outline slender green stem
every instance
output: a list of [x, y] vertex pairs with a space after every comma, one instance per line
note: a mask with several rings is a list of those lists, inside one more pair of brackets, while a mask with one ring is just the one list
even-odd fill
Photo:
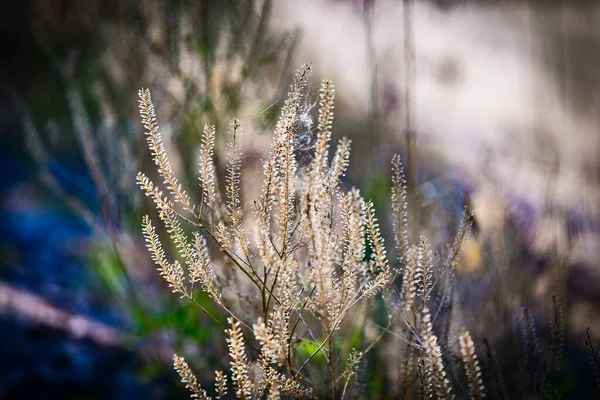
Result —
[[221, 328], [226, 329], [227, 329], [227, 326], [210, 313], [207, 309], [195, 300], [191, 294], [185, 294], [186, 297], [197, 307], [209, 317], [214, 322], [218, 324]]

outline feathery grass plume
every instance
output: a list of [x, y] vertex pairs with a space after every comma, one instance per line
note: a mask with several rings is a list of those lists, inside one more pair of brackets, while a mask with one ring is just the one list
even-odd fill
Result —
[[423, 258], [422, 279], [420, 285], [418, 294], [420, 297], [423, 304], [425, 304], [429, 299], [433, 285], [433, 275], [434, 263], [433, 254], [427, 239], [423, 236], [421, 236], [419, 245], [421, 249]]
[[225, 251], [229, 251], [232, 249], [231, 245], [233, 241], [232, 236], [228, 230], [227, 227], [223, 221], [220, 221], [217, 225], [215, 235], [218, 243], [221, 248]]
[[392, 194], [391, 201], [393, 212], [393, 227], [395, 244], [398, 254], [398, 258], [405, 267], [409, 262], [409, 255], [410, 245], [409, 241], [408, 218], [407, 185], [402, 163], [401, 158], [398, 154], [394, 154], [392, 158]]
[[329, 170], [329, 189], [334, 190], [337, 186], [339, 179], [344, 176], [346, 170], [349, 164], [349, 160], [351, 141], [344, 136], [339, 142]]
[[410, 312], [413, 308], [419, 289], [422, 285], [423, 273], [423, 249], [419, 246], [413, 245], [409, 252], [409, 264], [405, 267], [402, 285], [402, 290], [404, 302], [404, 308], [406, 312]]
[[261, 210], [265, 218], [270, 212], [273, 205], [277, 200], [275, 195], [281, 172], [277, 164], [280, 160], [281, 154], [286, 144], [286, 140], [292, 139], [293, 131], [293, 127], [298, 115], [299, 106], [303, 91], [312, 68], [311, 64], [303, 64], [297, 72], [281, 111], [281, 114], [276, 125], [272, 141], [271, 142], [269, 156], [264, 165], [264, 172], [265, 180], [263, 189]]
[[560, 297], [553, 295], [552, 297], [550, 327], [550, 339], [551, 343], [550, 356], [549, 369], [556, 368], [554, 369], [559, 369], [561, 360], [564, 343], [564, 316], [562, 304]]
[[419, 390], [420, 398], [424, 400], [433, 399], [433, 384], [430, 370], [428, 364], [420, 357], [417, 362], [417, 373], [419, 386]]
[[275, 334], [273, 331], [272, 326], [267, 326], [261, 316], [253, 326], [255, 336], [261, 347], [261, 354], [267, 364], [275, 364], [282, 365], [285, 355], [282, 351], [279, 341], [275, 338]]
[[280, 196], [278, 203], [278, 214], [279, 236], [281, 242], [279, 247], [281, 255], [285, 258], [289, 250], [290, 246], [291, 228], [293, 223], [294, 211], [296, 173], [297, 171], [297, 164], [294, 152], [294, 132], [291, 127], [282, 133], [281, 140], [283, 140], [282, 150], [276, 166], [281, 176], [280, 176], [278, 192]]
[[491, 384], [494, 389], [497, 398], [501, 400], [509, 400], [509, 398], [501, 368], [494, 350], [487, 339], [488, 338], [484, 338], [483, 342], [486, 348], [486, 360], [487, 368], [490, 372], [489, 378], [487, 381]]
[[221, 219], [222, 208], [221, 200], [219, 196], [217, 178], [214, 162], [215, 140], [215, 127], [210, 125], [204, 125], [199, 161], [199, 179], [202, 192], [203, 204], [213, 212], [217, 221]]
[[[196, 267], [195, 264], [200, 257], [189, 241], [185, 233], [182, 228], [179, 220], [180, 216], [175, 209], [173, 204], [169, 201], [167, 197], [163, 198], [158, 186], [154, 185], [149, 178], [140, 172], [137, 176], [137, 182], [146, 195], [153, 200], [159, 212], [159, 216], [165, 225], [170, 236], [172, 242], [178, 250], [191, 274]], [[184, 272], [178, 261], [175, 261], [171, 269], [178, 274], [181, 278], [178, 291], [183, 295], [187, 295], [187, 291], [183, 287]], [[163, 149], [152, 152], [155, 154], [162, 154], [164, 157], [155, 156], [155, 160], [161, 159], [162, 161], [156, 161], [157, 164], [169, 164]], [[158, 138], [160, 144], [160, 136], [156, 127], [151, 130], [147, 127], [148, 132], [152, 132], [153, 136]], [[160, 245], [157, 234], [150, 243], [147, 236], [147, 245], [153, 243]], [[154, 261], [161, 267], [161, 271], [167, 271], [163, 264], [158, 264], [158, 257]], [[163, 275], [172, 286], [174, 281], [167, 277], [171, 274]], [[158, 146], [154, 142], [149, 140], [149, 147]], [[148, 96], [147, 101], [154, 110], [151, 101]], [[172, 177], [170, 182], [176, 182], [176, 178]], [[166, 184], [170, 185], [169, 181], [164, 177]], [[152, 254], [155, 249], [148, 247]], [[193, 213], [192, 207], [187, 209]], [[151, 224], [148, 218], [148, 224]], [[151, 115], [153, 112], [148, 111]], [[177, 198], [177, 194], [173, 195]], [[181, 190], [181, 193], [186, 193]], [[159, 172], [161, 168], [159, 165]]]
[[357, 364], [355, 370], [355, 375], [353, 384], [351, 390], [351, 399], [361, 400], [369, 398], [368, 389], [368, 385], [370, 373], [370, 366], [368, 358], [363, 355], [360, 360]]
[[266, 324], [260, 316], [254, 326], [255, 336], [261, 345], [262, 356], [268, 364], [275, 364], [281, 366], [285, 361], [289, 353], [290, 334], [289, 330], [291, 310], [295, 309], [298, 296], [298, 289], [296, 286], [296, 272], [298, 265], [295, 260], [287, 261], [280, 260], [280, 264], [277, 268], [280, 274], [277, 294], [278, 292], [279, 303], [275, 305], [269, 314], [267, 323]]
[[[407, 286], [404, 292], [404, 313], [412, 317], [414, 325], [417, 326], [417, 312], [414, 308], [416, 299], [420, 298], [422, 307], [421, 312], [424, 312], [429, 294], [432, 285], [433, 257], [428, 246], [427, 240], [421, 235], [418, 247], [412, 249], [411, 256], [411, 263], [404, 268], [405, 275], [403, 285]], [[405, 384], [411, 380], [414, 373], [414, 368], [416, 352], [412, 346], [407, 345], [405, 355], [405, 360], [403, 368], [403, 373]]]
[[317, 142], [312, 162], [309, 168], [309, 177], [303, 199], [303, 211], [308, 217], [306, 220], [306, 228], [312, 249], [321, 257], [323, 253], [324, 240], [320, 237], [322, 233], [328, 233], [320, 229], [322, 221], [331, 210], [329, 203], [331, 199], [332, 189], [330, 189], [331, 182], [327, 178], [327, 171], [329, 167], [329, 160], [328, 153], [331, 136], [331, 124], [333, 115], [335, 91], [332, 83], [326, 80], [321, 84], [320, 97], [320, 103]]
[[485, 389], [483, 384], [481, 370], [478, 359], [476, 354], [475, 347], [470, 334], [468, 330], [462, 329], [459, 335], [459, 340], [461, 353], [469, 388], [469, 395], [471, 399], [483, 399], [485, 396]]
[[[342, 217], [342, 227], [346, 227], [346, 238], [341, 241], [347, 244], [346, 250], [342, 249], [342, 259], [340, 263], [342, 267], [342, 278], [335, 281], [336, 291], [343, 293], [340, 302], [341, 317], [354, 304], [359, 300], [363, 300], [369, 298], [380, 291], [392, 279], [383, 239], [380, 232], [378, 223], [372, 203], [364, 201], [357, 189], [352, 189], [347, 195], [347, 201], [340, 201], [341, 213], [345, 212], [343, 207], [351, 206], [348, 215]], [[367, 240], [373, 248], [372, 258], [368, 261], [364, 261], [366, 251], [365, 232]]]
[[301, 386], [301, 385], [297, 380], [286, 377], [272, 368], [268, 368], [265, 372], [265, 380], [269, 383], [270, 391], [274, 390], [276, 394], [286, 396], [290, 398], [297, 399], [305, 398], [312, 399], [316, 399], [316, 397], [311, 389], [307, 389]]
[[362, 279], [367, 278], [369, 274], [368, 263], [364, 261], [366, 249], [364, 240], [365, 234], [365, 204], [357, 189], [352, 189], [348, 194], [340, 194], [339, 198], [340, 210], [340, 215], [342, 222], [342, 242], [343, 260], [341, 264], [342, 270], [341, 283], [341, 296], [340, 307], [335, 311], [336, 317], [347, 304], [348, 300], [352, 299]]
[[596, 383], [600, 389], [600, 348], [597, 343], [592, 337], [590, 333], [591, 329], [589, 326], [586, 330], [585, 344], [589, 351], [589, 357], [593, 372]]
[[445, 267], [452, 271], [455, 269], [462, 255], [465, 243], [471, 231], [472, 225], [472, 212], [469, 208], [465, 208], [456, 233], [454, 239], [454, 241], [447, 254], [444, 264]]
[[[303, 91], [312, 68], [311, 64], [304, 64], [297, 72], [281, 111], [280, 117], [276, 125], [272, 141], [270, 145], [269, 156], [264, 164], [264, 182], [260, 202], [255, 202], [255, 208], [261, 232], [257, 237], [258, 245], [263, 261], [273, 261], [273, 252], [284, 254], [287, 250], [291, 229], [294, 203], [293, 205], [295, 182], [296, 164], [294, 156], [293, 140], [295, 135], [294, 126], [298, 116], [300, 103]], [[269, 251], [266, 243], [273, 240], [271, 236], [271, 212], [274, 206], [278, 207], [277, 221], [279, 225], [280, 248]]]
[[221, 371], [217, 370], [216, 372], [215, 370], [215, 390], [217, 394], [216, 399], [219, 400], [223, 398], [227, 393], [227, 378], [225, 374]]
[[171, 240], [180, 254], [188, 268], [192, 266], [197, 256], [186, 234], [180, 224], [179, 219], [172, 205], [169, 206], [169, 207], [162, 211], [159, 215], [164, 223]]
[[191, 370], [188, 365], [184, 358], [179, 356], [176, 353], [173, 357], [174, 367], [177, 373], [180, 375], [182, 382], [186, 384], [186, 388], [191, 392], [191, 398], [197, 398], [203, 400], [209, 400], [210, 398], [205, 390], [199, 384], [196, 377]]
[[270, 367], [265, 373], [265, 378], [269, 385], [272, 391], [274, 389], [281, 395], [294, 399], [316, 399], [316, 397], [311, 389], [304, 388], [296, 379], [288, 378], [274, 369]]
[[256, 246], [260, 260], [263, 266], [262, 277], [262, 281], [266, 283], [268, 279], [268, 272], [267, 270], [268, 266], [276, 264], [279, 257], [277, 252], [272, 245], [272, 241], [271, 237], [269, 215], [265, 215], [262, 210], [262, 205], [256, 201], [254, 203], [254, 213], [256, 217], [256, 225], [255, 230]]
[[150, 218], [146, 215], [143, 219], [143, 231], [147, 247], [151, 255], [152, 259], [159, 267], [160, 274], [168, 283], [174, 293], [178, 293], [184, 296], [188, 293], [184, 285], [184, 271], [178, 261], [171, 263], [167, 261], [162, 245], [153, 225], [152, 224]]
[[139, 172], [136, 177], [136, 182], [146, 196], [150, 198], [155, 204], [159, 213], [167, 212], [168, 210], [172, 209], [172, 204], [167, 197], [163, 197], [163, 194], [159, 187], [155, 185], [146, 175], [141, 172]]
[[319, 101], [320, 108], [319, 109], [318, 127], [317, 142], [314, 157], [314, 164], [320, 168], [324, 169], [328, 166], [326, 164], [327, 154], [331, 137], [331, 130], [334, 114], [334, 110], [335, 88], [332, 82], [326, 79], [323, 79], [320, 90]]
[[150, 150], [159, 173], [164, 180], [176, 201], [181, 204], [184, 209], [194, 214], [194, 211], [191, 205], [189, 197], [175, 176], [165, 150], [156, 120], [154, 104], [152, 103], [151, 94], [149, 89], [142, 89], [138, 92], [139, 100], [139, 107], [142, 123], [146, 131], [147, 141]]
[[[183, 258], [188, 268], [192, 284], [201, 280], [203, 288], [217, 300], [216, 291], [214, 287], [212, 269], [208, 263], [208, 253], [201, 247], [195, 249], [189, 242], [185, 233], [181, 227], [178, 214], [166, 197], [162, 198], [162, 192], [142, 173], [138, 173], [137, 182], [147, 196], [152, 198], [159, 211], [159, 215], [166, 227], [172, 241]], [[177, 260], [172, 264], [167, 261], [159, 238], [148, 216], [143, 218], [143, 230], [147, 246], [154, 262], [158, 265], [161, 275], [166, 279], [173, 291], [179, 293], [183, 296], [189, 296], [184, 284], [185, 274], [181, 265]]]
[[195, 251], [195, 259], [189, 270], [189, 278], [193, 288], [194, 283], [200, 283], [202, 289], [208, 293], [216, 302], [221, 303], [221, 296], [215, 284], [216, 278], [209, 256], [205, 238], [197, 232], [194, 233]]
[[342, 399], [344, 398], [350, 381], [356, 373], [358, 365], [364, 353], [357, 351], [353, 348], [350, 353], [347, 360], [344, 372], [341, 376], [346, 376], [346, 379], [342, 393]]
[[373, 248], [372, 259], [375, 267], [374, 272], [382, 274], [388, 278], [391, 276], [387, 259], [387, 253], [384, 246], [384, 240], [381, 235], [379, 225], [375, 213], [373, 203], [370, 201], [366, 203], [366, 218], [367, 236]]
[[242, 214], [240, 194], [241, 147], [240, 142], [242, 132], [240, 122], [237, 118], [230, 121], [231, 129], [229, 133], [230, 139], [228, 142], [226, 151], [228, 160], [226, 185], [227, 205], [228, 216], [231, 223], [231, 233], [228, 237], [233, 240], [233, 243], [228, 243], [228, 247], [234, 250], [239, 247], [246, 261], [250, 264], [249, 244], [242, 225]]
[[289, 334], [289, 322], [291, 310], [298, 307], [297, 303], [298, 295], [301, 291], [296, 282], [297, 278], [298, 262], [295, 260], [282, 260], [282, 265], [278, 268], [280, 271], [280, 277], [277, 291], [279, 302], [274, 308], [271, 316], [271, 320], [281, 347], [284, 352], [287, 353], [288, 340]]
[[230, 360], [232, 376], [231, 378], [234, 384], [237, 398], [248, 400], [252, 399], [252, 396], [254, 385], [250, 379], [248, 373], [248, 364], [246, 356], [245, 345], [242, 332], [240, 328], [240, 322], [235, 320], [229, 316], [228, 321], [231, 327], [226, 332], [228, 336], [227, 340], [231, 362]]
[[[177, 260], [172, 263], [168, 262], [165, 255], [160, 240], [150, 219], [146, 214], [143, 219], [142, 227], [147, 247], [155, 264], [157, 264], [160, 275], [166, 280], [174, 293], [180, 294], [182, 298], [186, 297], [193, 301], [192, 291], [187, 289], [185, 283], [185, 273], [182, 266]], [[205, 276], [206, 280], [204, 288], [213, 298], [219, 304], [229, 313], [232, 313], [220, 302], [220, 297], [210, 280], [210, 269], [208, 269]], [[222, 326], [222, 323], [204, 307], [196, 303], [201, 310], [215, 322]], [[195, 271], [196, 267], [192, 264], [190, 275], [193, 284], [196, 278]], [[197, 255], [192, 259], [197, 260]]]
[[447, 378], [445, 369], [442, 357], [442, 353], [436, 336], [433, 332], [433, 328], [431, 320], [431, 315], [428, 308], [424, 306], [423, 313], [422, 334], [423, 344], [425, 351], [425, 361], [431, 372], [432, 379], [434, 384], [435, 392], [437, 398], [451, 400], [455, 398], [451, 388], [450, 382]]
[[[415, 363], [417, 359], [417, 351], [412, 343], [407, 343], [403, 357], [403, 363], [401, 364], [400, 371], [402, 378], [402, 383], [403, 387], [402, 391], [405, 397], [411, 397], [414, 390], [414, 384], [415, 378], [414, 373], [415, 367]], [[411, 340], [414, 336], [411, 334]]]

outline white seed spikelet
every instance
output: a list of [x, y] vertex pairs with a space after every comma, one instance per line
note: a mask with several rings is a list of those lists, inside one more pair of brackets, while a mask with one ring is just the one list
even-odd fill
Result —
[[139, 100], [139, 107], [142, 123], [146, 131], [147, 140], [149, 148], [153, 156], [154, 161], [158, 168], [158, 171], [177, 202], [178, 202], [188, 211], [193, 212], [189, 197], [175, 176], [165, 150], [156, 120], [154, 105], [152, 101], [149, 89], [142, 89], [138, 92]]
[[469, 394], [471, 398], [479, 400], [485, 398], [485, 391], [482, 379], [481, 369], [479, 363], [475, 350], [475, 347], [470, 334], [466, 329], [462, 329], [459, 335], [459, 340], [462, 358], [469, 387]]
[[180, 375], [182, 382], [186, 384], [186, 388], [191, 391], [191, 398], [196, 398], [202, 400], [206, 400], [210, 399], [206, 392], [200, 385], [197, 380], [196, 376], [194, 375], [183, 357], [181, 357], [176, 354], [173, 357], [174, 367], [177, 373]]

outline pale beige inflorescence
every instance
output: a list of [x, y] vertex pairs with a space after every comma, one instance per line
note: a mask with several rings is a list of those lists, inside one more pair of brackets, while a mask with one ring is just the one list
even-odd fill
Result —
[[[175, 175], [162, 142], [149, 89], [139, 90], [140, 110], [148, 144], [162, 183], [158, 185], [142, 172], [137, 175], [138, 184], [156, 208], [169, 237], [171, 247], [165, 249], [149, 216], [143, 218], [143, 230], [148, 249], [161, 274], [175, 293], [190, 300], [224, 329], [230, 357], [229, 373], [215, 372], [215, 398], [226, 396], [228, 376], [238, 399], [317, 397], [317, 389], [305, 373], [317, 355], [325, 362], [328, 397], [344, 397], [362, 359], [379, 339], [372, 342], [364, 351], [344, 350], [336, 344], [342, 322], [355, 306], [387, 290], [392, 282], [402, 278], [401, 290], [396, 293], [403, 305], [401, 316], [412, 315], [414, 341], [422, 341], [422, 345], [413, 345], [405, 370], [410, 372], [420, 350], [419, 373], [425, 383], [422, 389], [452, 397], [437, 337], [433, 333], [431, 317], [426, 306], [432, 292], [434, 273], [441, 277], [426, 238], [410, 245], [408, 230], [407, 190], [399, 156], [393, 158], [392, 206], [394, 213], [394, 236], [400, 266], [391, 268], [373, 202], [364, 199], [358, 189], [343, 190], [340, 184], [348, 167], [351, 141], [342, 137], [331, 156], [330, 152], [335, 93], [334, 84], [326, 78], [321, 85], [318, 118], [310, 163], [304, 167], [297, 162], [296, 142], [306, 94], [306, 84], [311, 71], [308, 63], [297, 72], [282, 108], [263, 167], [262, 191], [257, 199], [244, 199], [240, 184], [243, 180], [241, 137], [244, 131], [238, 119], [231, 120], [225, 152], [227, 161], [223, 193], [220, 189], [215, 161], [216, 129], [212, 126], [204, 126], [198, 167], [200, 203], [196, 206]], [[194, 397], [209, 398], [182, 357], [174, 356], [175, 368]], [[198, 289], [206, 292], [228, 317], [228, 327], [195, 300]], [[317, 345], [311, 353], [300, 360], [293, 346], [303, 340]], [[223, 294], [227, 291], [235, 295], [235, 301]], [[245, 217], [252, 215], [252, 230]], [[173, 251], [177, 254], [174, 261], [169, 260]], [[423, 318], [421, 330], [415, 324]]]

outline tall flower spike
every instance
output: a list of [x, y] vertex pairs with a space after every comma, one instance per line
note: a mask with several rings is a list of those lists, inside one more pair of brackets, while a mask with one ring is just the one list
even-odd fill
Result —
[[410, 247], [409, 241], [408, 218], [407, 185], [400, 156], [396, 153], [392, 159], [392, 195], [391, 200], [393, 211], [393, 222], [394, 236], [398, 257], [405, 266], [408, 262], [408, 254]]
[[149, 89], [142, 89], [138, 92], [139, 100], [139, 107], [142, 123], [146, 131], [147, 142], [155, 163], [158, 167], [158, 171], [176, 201], [180, 203], [184, 209], [193, 213], [193, 209], [191, 205], [189, 197], [175, 176], [165, 150], [156, 120], [155, 110]]
[[274, 141], [281, 141], [286, 138], [293, 130], [293, 126], [298, 118], [300, 102], [309, 75], [312, 68], [311, 64], [303, 64], [296, 74], [285, 102], [282, 108], [281, 115], [275, 128]]
[[[197, 258], [195, 252], [188, 242], [186, 235], [181, 227], [177, 216], [172, 205], [167, 198], [162, 198], [162, 193], [144, 174], [139, 173], [137, 177], [138, 184], [148, 197], [152, 198], [157, 207], [161, 219], [165, 225], [172, 241], [184, 259], [190, 269]], [[166, 261], [158, 235], [156, 234], [148, 216], [145, 216], [143, 220], [143, 229], [147, 245], [153, 259], [158, 266], [161, 274], [170, 284], [174, 291], [184, 295], [187, 293], [183, 285], [184, 273], [181, 266], [177, 261], [171, 265]]]
[[420, 398], [426, 400], [433, 399], [433, 385], [431, 376], [431, 372], [428, 365], [422, 358], [419, 358], [417, 362], [417, 370], [419, 386]]
[[193, 373], [184, 359], [176, 354], [173, 356], [174, 368], [181, 378], [182, 382], [186, 384], [186, 388], [191, 392], [191, 397], [196, 398], [202, 400], [209, 400], [210, 398], [205, 390], [199, 384], [196, 377]]
[[421, 236], [420, 241], [420, 247], [422, 252], [423, 260], [422, 281], [419, 293], [424, 304], [428, 301], [430, 296], [432, 287], [433, 271], [434, 266], [433, 255], [429, 243], [425, 237]]
[[288, 378], [283, 375], [272, 368], [268, 368], [265, 372], [266, 378], [270, 386], [270, 390], [276, 389], [275, 390], [276, 395], [286, 396], [286, 398], [299, 399], [303, 398], [316, 399], [312, 389], [305, 389], [296, 379]]
[[470, 216], [471, 211], [469, 209], [465, 208], [457, 231], [454, 238], [454, 241], [445, 261], [445, 266], [450, 269], [454, 270], [462, 254], [463, 248], [466, 241], [471, 230], [472, 224]]
[[375, 215], [373, 203], [370, 200], [366, 205], [366, 224], [368, 237], [373, 247], [373, 253], [372, 257], [376, 267], [377, 272], [383, 274], [388, 278], [390, 275], [386, 252], [384, 244], [384, 240], [380, 232], [379, 224]]
[[216, 372], [215, 370], [215, 390], [217, 394], [216, 399], [220, 400], [221, 399], [227, 394], [227, 378], [225, 374], [221, 371], [217, 370]]
[[334, 113], [335, 87], [331, 81], [325, 79], [322, 83], [320, 91], [320, 99], [319, 103], [320, 107], [319, 111], [317, 140], [314, 158], [314, 165], [319, 168], [326, 168], [327, 153], [331, 136], [331, 129]]
[[368, 273], [367, 263], [363, 261], [365, 254], [365, 245], [364, 241], [365, 235], [365, 211], [364, 202], [360, 196], [358, 190], [354, 189], [346, 194], [340, 194], [339, 199], [343, 232], [342, 241], [343, 254], [341, 282], [341, 295], [340, 310], [346, 306], [347, 300], [353, 298], [356, 291], [357, 284], [361, 278], [367, 277]]
[[329, 172], [329, 187], [332, 192], [335, 190], [341, 177], [343, 177], [347, 168], [349, 163], [350, 149], [351, 141], [344, 136], [340, 141], [333, 159], [332, 162], [331, 168]]
[[[240, 192], [241, 147], [240, 142], [242, 132], [239, 119], [232, 119], [231, 124], [230, 139], [227, 146], [227, 154], [229, 162], [227, 170], [227, 183], [226, 187], [227, 201], [227, 208], [231, 223], [231, 237], [235, 243], [241, 250], [246, 260], [250, 261], [249, 245], [242, 224], [242, 214]], [[229, 247], [235, 248], [234, 243], [230, 243]]]
[[144, 215], [143, 222], [143, 231], [147, 247], [151, 255], [154, 262], [158, 265], [160, 274], [169, 284], [173, 291], [173, 292], [181, 294], [182, 296], [187, 293], [184, 286], [184, 274], [183, 269], [177, 260], [172, 264], [167, 261], [162, 246], [149, 217]]
[[255, 337], [260, 344], [261, 348], [261, 355], [267, 364], [282, 364], [282, 353], [281, 348], [273, 333], [272, 324], [266, 325], [262, 317], [259, 317], [253, 327]]
[[240, 182], [240, 170], [241, 158], [240, 139], [242, 132], [241, 132], [239, 120], [235, 119], [230, 122], [232, 130], [229, 132], [230, 138], [228, 142], [226, 151], [228, 160], [226, 189], [227, 197], [227, 207], [232, 225], [236, 229], [241, 223], [240, 194], [240, 190], [239, 186]]
[[202, 141], [200, 153], [199, 166], [199, 179], [203, 194], [203, 201], [206, 206], [211, 208], [217, 213], [216, 218], [220, 219], [220, 200], [218, 197], [216, 175], [214, 161], [215, 137], [215, 126], [205, 125], [203, 131]]
[[197, 258], [197, 255], [180, 223], [179, 219], [172, 206], [160, 211], [160, 217], [164, 223], [172, 242], [178, 250], [188, 268], [192, 268], [194, 263]]
[[410, 311], [412, 308], [421, 286], [423, 277], [422, 272], [423, 263], [422, 258], [422, 250], [420, 246], [413, 245], [408, 254], [409, 258], [408, 265], [405, 267], [404, 272], [402, 286], [402, 291], [404, 302], [404, 307], [406, 311]]
[[453, 400], [455, 397], [452, 392], [450, 383], [446, 376], [441, 349], [438, 343], [438, 338], [433, 332], [430, 310], [424, 306], [423, 315], [423, 324], [422, 333], [426, 356], [425, 360], [430, 370], [434, 385], [435, 393], [438, 399]]
[[[281, 179], [282, 154], [287, 145], [293, 140], [293, 128], [298, 116], [298, 111], [303, 89], [305, 87], [307, 79], [312, 68], [310, 64], [304, 64], [298, 71], [289, 91], [281, 111], [281, 115], [277, 123], [275, 128], [268, 159], [264, 162], [264, 184], [261, 197], [261, 201], [257, 206], [257, 214], [269, 232], [270, 230], [270, 216], [273, 206], [278, 201], [277, 194], [280, 189], [278, 186]], [[283, 162], [284, 167], [287, 164]]]
[[136, 182], [146, 196], [152, 199], [156, 206], [159, 211], [165, 210], [170, 207], [168, 200], [168, 198], [164, 198], [161, 190], [142, 172], [138, 172], [136, 178]]
[[216, 277], [213, 269], [211, 263], [209, 256], [205, 238], [196, 231], [194, 234], [195, 259], [193, 263], [190, 267], [189, 276], [191, 284], [200, 283], [203, 290], [207, 292], [215, 301], [220, 302], [220, 294], [215, 284]]
[[232, 380], [236, 391], [236, 395], [239, 399], [250, 400], [252, 397], [253, 385], [248, 376], [248, 368], [244, 342], [242, 332], [240, 328], [240, 324], [231, 317], [228, 318], [228, 322], [231, 326], [231, 328], [227, 330], [228, 337], [227, 341], [231, 360], [230, 365], [231, 363]]
[[279, 184], [280, 202], [279, 200], [278, 221], [280, 232], [281, 245], [280, 248], [281, 254], [285, 257], [288, 250], [291, 230], [291, 226], [293, 222], [295, 191], [295, 183], [297, 164], [294, 153], [293, 135], [291, 130], [286, 133], [283, 146], [278, 163], [278, 169], [281, 176]]
[[462, 329], [459, 336], [459, 340], [462, 358], [468, 382], [470, 399], [480, 400], [485, 397], [485, 391], [482, 379], [481, 369], [479, 363], [475, 350], [475, 347], [470, 334], [466, 329]]
[[275, 142], [276, 150], [273, 155], [275, 164], [273, 170], [273, 182], [279, 186], [273, 189], [272, 194], [276, 189], [279, 193], [279, 201], [275, 202], [279, 205], [278, 213], [279, 235], [281, 241], [280, 252], [284, 258], [288, 250], [294, 209], [295, 187], [295, 179], [297, 164], [294, 153], [295, 125], [298, 119], [300, 102], [307, 79], [312, 68], [310, 64], [304, 64], [297, 73], [288, 95], [280, 118], [275, 129]]

